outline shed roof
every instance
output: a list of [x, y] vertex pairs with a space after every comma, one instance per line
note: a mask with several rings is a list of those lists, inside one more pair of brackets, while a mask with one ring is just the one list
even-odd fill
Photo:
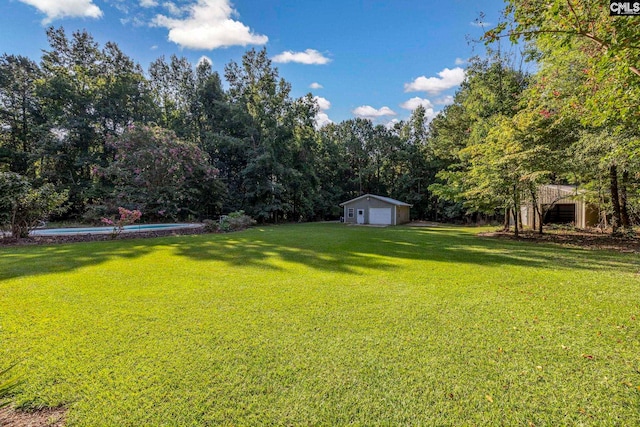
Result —
[[561, 194], [572, 195], [576, 195], [585, 193], [585, 190], [581, 189], [574, 185], [549, 184], [545, 185], [541, 185], [541, 189], [549, 191], [555, 191]]
[[352, 202], [354, 202], [368, 197], [377, 199], [393, 205], [400, 206], [412, 207], [413, 205], [392, 198], [371, 194], [366, 194], [350, 200], [342, 203], [338, 206], [343, 206]]
[[574, 194], [584, 192], [584, 190], [579, 190], [577, 186], [573, 185], [553, 184], [546, 184], [548, 185], [543, 185], [542, 188], [547, 188], [547, 189], [560, 191], [566, 193]]

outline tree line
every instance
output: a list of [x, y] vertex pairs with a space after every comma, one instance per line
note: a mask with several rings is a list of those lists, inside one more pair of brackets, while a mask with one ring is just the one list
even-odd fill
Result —
[[[0, 59], [0, 171], [13, 172], [27, 179], [33, 187], [51, 186], [67, 198], [64, 217], [95, 221], [121, 207], [142, 210], [148, 220], [214, 218], [221, 214], [242, 210], [258, 220], [268, 222], [334, 219], [341, 215], [338, 203], [368, 192], [387, 195], [413, 204], [412, 217], [444, 221], [486, 218], [513, 223], [518, 233], [520, 205], [533, 203], [541, 226], [545, 210], [536, 202], [538, 186], [550, 183], [579, 185], [599, 208], [602, 221], [616, 230], [630, 229], [639, 216], [639, 89], [637, 35], [640, 30], [624, 21], [612, 21], [592, 9], [548, 12], [544, 2], [511, 1], [505, 12], [505, 22], [486, 34], [486, 40], [524, 39], [526, 54], [538, 64], [534, 74], [524, 72], [497, 49], [470, 61], [465, 80], [455, 95], [454, 101], [429, 123], [424, 107], [416, 108], [409, 119], [387, 127], [359, 118], [317, 127], [318, 106], [312, 94], [293, 99], [290, 85], [273, 67], [265, 49], [247, 51], [240, 62], [226, 64], [222, 77], [206, 60], [195, 64], [176, 56], [154, 60], [146, 71], [111, 42], [100, 47], [85, 30], [68, 36], [62, 28], [48, 28], [49, 49], [45, 50], [39, 63], [25, 57], [5, 54]], [[591, 26], [586, 36], [576, 22]], [[609, 30], [618, 35], [616, 39], [604, 39]]]
[[417, 109], [410, 120], [390, 128], [357, 118], [317, 129], [318, 103], [311, 94], [293, 99], [290, 86], [273, 67], [265, 50], [248, 50], [240, 62], [226, 64], [222, 78], [206, 60], [195, 64], [176, 56], [154, 60], [146, 71], [111, 42], [101, 48], [86, 31], [76, 31], [69, 37], [61, 27], [47, 29], [49, 46], [38, 63], [26, 57], [5, 54], [0, 59], [0, 170], [14, 172], [28, 178], [36, 187], [47, 183], [68, 195], [66, 217], [96, 220], [121, 206], [141, 209], [147, 219], [201, 219], [241, 210], [264, 222], [335, 219], [340, 215], [339, 203], [367, 192], [385, 194], [414, 203], [417, 217], [436, 217], [443, 205], [429, 195], [428, 187], [433, 181], [437, 167], [426, 151], [427, 121], [424, 108]]

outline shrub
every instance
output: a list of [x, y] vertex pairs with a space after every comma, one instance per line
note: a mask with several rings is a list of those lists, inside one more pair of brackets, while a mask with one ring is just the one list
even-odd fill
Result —
[[222, 231], [233, 231], [242, 230], [247, 228], [257, 223], [241, 209], [240, 211], [234, 212], [222, 217], [220, 222], [220, 226]]
[[118, 209], [119, 215], [116, 219], [102, 218], [102, 222], [108, 225], [113, 226], [113, 230], [111, 234], [111, 238], [116, 238], [123, 230], [125, 226], [130, 225], [136, 222], [141, 217], [142, 213], [138, 210], [129, 210], [120, 206]]
[[205, 220], [204, 222], [206, 231], [211, 232], [225, 232], [243, 230], [257, 223], [250, 216], [246, 215], [244, 211], [233, 212], [227, 215], [221, 216], [219, 221], [217, 222], [210, 220]]
[[66, 192], [58, 193], [51, 184], [45, 184], [39, 188], [34, 189], [26, 177], [12, 172], [0, 173], [0, 228], [10, 230], [14, 238], [21, 238], [28, 237], [29, 232], [52, 213], [61, 213], [65, 210], [63, 206], [68, 197]]
[[108, 147], [115, 151], [114, 160], [107, 168], [94, 168], [94, 175], [114, 181], [115, 189], [111, 202], [116, 205], [135, 206], [144, 209], [146, 218], [184, 218], [189, 215], [218, 210], [221, 205], [221, 198], [224, 187], [223, 183], [217, 179], [218, 171], [210, 165], [209, 158], [196, 144], [181, 140], [171, 131], [157, 127], [131, 126], [126, 132], [109, 140]]
[[88, 205], [85, 211], [82, 216], [82, 222], [88, 224], [98, 225], [102, 223], [102, 219], [111, 215], [116, 212], [116, 206], [105, 204], [96, 203]]
[[209, 219], [205, 219], [203, 222], [204, 226], [204, 230], [207, 232], [216, 232], [220, 231], [219, 228], [219, 223], [220, 222]]

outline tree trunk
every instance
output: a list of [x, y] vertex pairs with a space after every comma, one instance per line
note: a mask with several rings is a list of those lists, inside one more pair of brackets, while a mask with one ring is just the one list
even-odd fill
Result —
[[536, 203], [534, 206], [534, 222], [536, 217], [537, 219], [537, 224], [534, 224], [534, 229], [537, 227], [538, 232], [541, 236], [543, 233], [543, 218], [544, 216], [542, 211], [542, 207], [540, 206]]
[[517, 209], [517, 213], [518, 223], [521, 230], [524, 230], [522, 218], [522, 211], [521, 209]]
[[618, 188], [617, 167], [614, 165], [609, 168], [610, 178], [610, 193], [613, 210], [613, 217], [611, 222], [612, 226], [612, 233], [616, 233], [618, 228], [621, 224], [621, 209]]
[[510, 208], [505, 208], [504, 223], [503, 227], [503, 231], [508, 232], [510, 229]]
[[513, 184], [513, 190], [512, 199], [513, 205], [513, 211], [514, 227], [515, 237], [518, 237], [521, 226], [521, 216], [520, 218], [521, 207], [519, 194], [517, 184]]
[[543, 223], [542, 207], [538, 203], [538, 199], [536, 189], [530, 189], [531, 194], [533, 211], [532, 216], [533, 214], [533, 221], [532, 228], [535, 232], [536, 228], [540, 234], [543, 234], [542, 221]]
[[537, 229], [537, 206], [534, 204], [532, 204], [533, 209], [532, 218], [532, 229], [535, 230]]
[[538, 210], [539, 216], [539, 221], [538, 225], [539, 229], [538, 230], [540, 235], [544, 234], [543, 233], [543, 224], [544, 214], [544, 209], [541, 205]]
[[599, 198], [598, 203], [599, 227], [601, 232], [604, 232], [608, 225], [607, 213], [605, 208], [606, 204], [605, 196], [600, 189], [598, 194]]
[[621, 213], [620, 217], [622, 226], [625, 230], [629, 230], [631, 227], [631, 223], [628, 210], [627, 199], [627, 189], [629, 181], [629, 174], [628, 170], [623, 170], [622, 177], [619, 190], [620, 198], [620, 209]]

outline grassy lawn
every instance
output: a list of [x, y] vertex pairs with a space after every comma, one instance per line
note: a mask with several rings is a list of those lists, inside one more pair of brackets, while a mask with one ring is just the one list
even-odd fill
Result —
[[25, 407], [66, 405], [69, 426], [357, 424], [495, 425], [640, 425], [640, 256], [475, 237], [476, 228], [364, 228], [330, 224], [303, 224], [260, 228], [226, 235], [204, 235], [49, 246], [0, 248], [0, 369], [16, 360], [26, 380], [15, 400]]

